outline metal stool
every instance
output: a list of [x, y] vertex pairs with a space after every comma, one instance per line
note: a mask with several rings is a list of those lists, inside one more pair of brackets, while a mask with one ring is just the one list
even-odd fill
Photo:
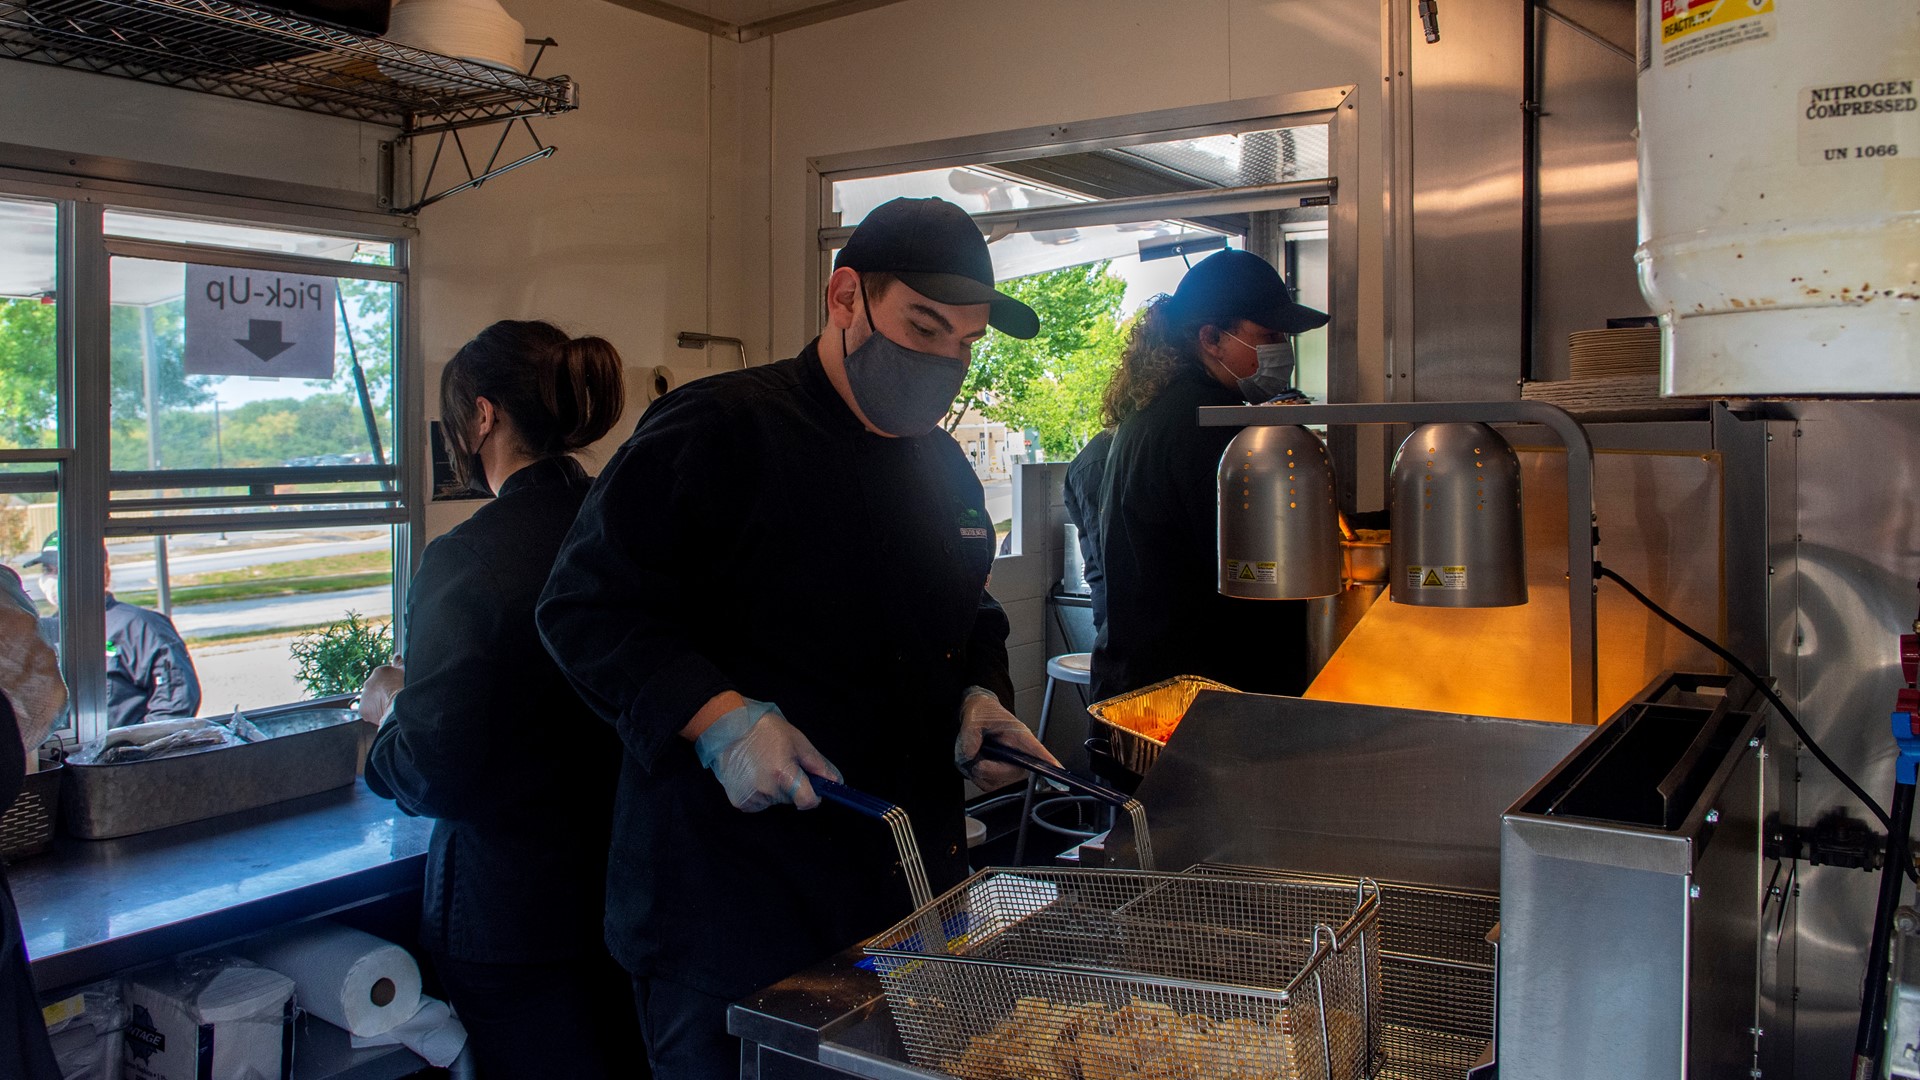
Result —
[[[1037, 824], [1050, 831], [1071, 837], [1090, 837], [1098, 834], [1066, 829], [1043, 820], [1039, 815], [1049, 807], [1071, 805], [1103, 805], [1089, 796], [1060, 796], [1036, 802], [1035, 797], [1040, 778], [1030, 775], [1026, 781], [1020, 824], [1016, 842], [1015, 865], [1024, 865], [1029, 826]], [[1057, 683], [1065, 682], [1079, 687], [1083, 707], [1088, 704], [1086, 687], [1090, 685], [1090, 652], [1076, 652], [1053, 657], [1047, 661], [1047, 681], [1043, 695], [1042, 708], [1035, 735], [1044, 745]]]

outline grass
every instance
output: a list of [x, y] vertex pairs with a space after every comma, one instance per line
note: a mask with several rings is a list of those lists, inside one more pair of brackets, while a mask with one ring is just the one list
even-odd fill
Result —
[[[255, 630], [233, 631], [215, 634], [191, 636], [184, 639], [190, 646], [200, 646], [220, 644], [242, 644], [255, 641], [266, 641], [287, 639], [304, 634], [323, 630], [333, 624], [326, 622], [288, 626], [265, 631]], [[371, 623], [384, 625], [391, 622], [390, 618], [381, 617], [365, 620]]]
[[[183, 575], [174, 578], [170, 597], [175, 607], [221, 602], [344, 591], [391, 584], [391, 556], [385, 551], [370, 551]], [[157, 595], [152, 590], [116, 594], [121, 600], [139, 606], [155, 606]]]

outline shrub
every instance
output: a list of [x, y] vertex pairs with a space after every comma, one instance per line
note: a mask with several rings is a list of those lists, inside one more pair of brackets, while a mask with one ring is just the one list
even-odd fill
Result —
[[350, 610], [345, 617], [322, 630], [300, 636], [289, 648], [298, 665], [296, 676], [313, 697], [358, 692], [375, 668], [388, 662], [395, 650], [390, 623], [365, 620]]

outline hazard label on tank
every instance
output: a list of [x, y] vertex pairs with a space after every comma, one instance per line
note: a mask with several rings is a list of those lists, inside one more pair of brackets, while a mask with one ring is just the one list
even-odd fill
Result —
[[1774, 0], [1659, 0], [1661, 53], [1663, 65], [1669, 66], [1732, 47], [1770, 38], [1773, 33]]
[[1240, 582], [1273, 584], [1277, 582], [1277, 562], [1260, 562], [1229, 559], [1225, 561], [1228, 580]]
[[1463, 590], [1467, 588], [1467, 568], [1463, 566], [1427, 566], [1409, 565], [1407, 573], [1407, 584], [1409, 588], [1426, 589], [1444, 589]]

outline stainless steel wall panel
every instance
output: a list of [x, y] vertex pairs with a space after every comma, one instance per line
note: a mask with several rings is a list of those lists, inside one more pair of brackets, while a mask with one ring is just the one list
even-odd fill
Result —
[[[1603, 328], [1608, 318], [1651, 314], [1638, 286], [1632, 254], [1637, 239], [1635, 69], [1632, 61], [1557, 19], [1537, 18], [1538, 162], [1532, 369], [1529, 378], [1553, 381], [1568, 378], [1568, 335], [1574, 331]], [[1590, 5], [1615, 16], [1602, 24], [1632, 23], [1633, 4], [1625, 0]]]
[[[1910, 629], [1920, 591], [1920, 501], [1920, 402], [1811, 402], [1796, 405], [1799, 437], [1794, 438], [1798, 536], [1793, 630], [1775, 658], [1791, 701], [1822, 746], [1884, 805], [1891, 794], [1894, 748], [1885, 729], [1899, 679], [1894, 635]], [[1858, 870], [1800, 867], [1794, 1076], [1810, 1078], [1843, 1076], [1853, 1037], [1875, 893], [1875, 878]], [[1847, 793], [1814, 762], [1801, 755], [1798, 821], [1807, 825], [1836, 806], [1865, 818]]]
[[1518, 0], [1476, 0], [1440, 5], [1440, 41], [1425, 43], [1416, 19], [1411, 28], [1413, 211], [1413, 394], [1415, 400], [1492, 400], [1517, 398], [1522, 369], [1522, 283], [1523, 104], [1524, 5]]

